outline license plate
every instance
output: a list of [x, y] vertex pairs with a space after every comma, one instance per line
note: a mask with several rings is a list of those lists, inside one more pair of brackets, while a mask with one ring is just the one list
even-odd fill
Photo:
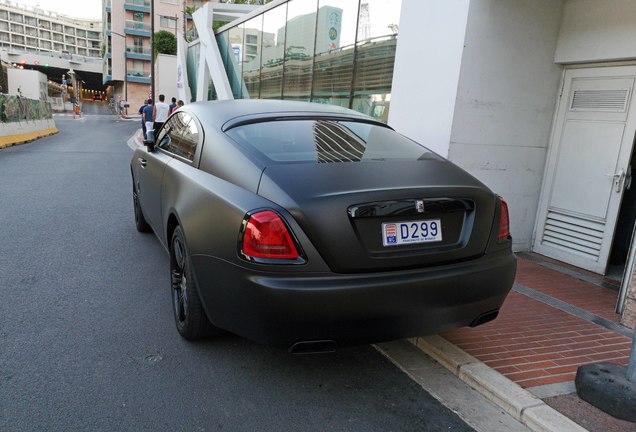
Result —
[[382, 223], [382, 236], [383, 246], [395, 246], [408, 244], [412, 244], [436, 242], [442, 241], [442, 231], [440, 219], [432, 219], [434, 220], [413, 221], [394, 223]]

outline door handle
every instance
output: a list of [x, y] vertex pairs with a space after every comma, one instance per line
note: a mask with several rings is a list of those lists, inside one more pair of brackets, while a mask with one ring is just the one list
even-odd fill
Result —
[[146, 159], [140, 158], [138, 158], [139, 164], [144, 168], [146, 167], [147, 163]]
[[625, 172], [621, 169], [619, 172], [613, 175], [613, 180], [614, 184], [615, 192], [618, 193], [622, 192], [623, 182], [623, 181], [625, 177]]

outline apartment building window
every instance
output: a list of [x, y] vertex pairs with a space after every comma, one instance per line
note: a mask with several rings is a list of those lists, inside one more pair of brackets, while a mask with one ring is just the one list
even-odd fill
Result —
[[86, 56], [87, 54], [87, 50], [84, 48], [78, 48], [78, 53], [79, 55], [83, 55]]
[[51, 33], [48, 31], [44, 30], [40, 30], [40, 38], [47, 39], [51, 39]]
[[91, 48], [100, 48], [100, 42], [98, 41], [90, 41], [91, 43]]
[[31, 17], [27, 16], [25, 18], [25, 22], [27, 25], [34, 26], [34, 28], [37, 24], [37, 21], [35, 17]]
[[12, 22], [23, 23], [24, 21], [24, 17], [22, 14], [10, 13], [10, 19]]
[[87, 45], [87, 44], [86, 40], [82, 39], [78, 39], [77, 41], [77, 45], [81, 47], [86, 47]]
[[144, 20], [144, 13], [140, 12], [134, 12], [133, 15], [133, 21], [138, 22], [143, 22]]
[[0, 41], [4, 41], [8, 42], [10, 40], [9, 33], [0, 32]]
[[145, 72], [144, 70], [144, 66], [145, 62], [140, 60], [133, 60], [133, 67], [132, 69], [137, 76], [144, 76]]
[[41, 41], [41, 45], [40, 45], [42, 49], [51, 49], [51, 42], [49, 41]]
[[71, 45], [66, 45], [66, 51], [71, 54], [76, 54], [76, 47]]
[[64, 33], [68, 35], [75, 35], [75, 28], [69, 26], [65, 26], [64, 29]]
[[12, 23], [10, 27], [11, 31], [15, 33], [24, 33], [24, 27], [21, 25]]
[[8, 12], [5, 10], [0, 10], [0, 19], [4, 19], [7, 20], [8, 18]]
[[90, 31], [88, 33], [88, 38], [95, 39], [100, 39], [100, 36], [98, 32]]
[[38, 45], [37, 39], [29, 37], [27, 37], [26, 40], [26, 45], [33, 47], [37, 47]]
[[60, 34], [53, 34], [53, 40], [59, 42], [63, 42], [63, 36]]
[[24, 36], [20, 35], [15, 35], [15, 33], [12, 37], [12, 42], [15, 43], [19, 44], [24, 45]]
[[52, 23], [52, 29], [55, 31], [62, 33], [63, 31], [63, 26], [60, 24], [56, 23]]
[[143, 38], [139, 37], [133, 37], [133, 52], [138, 53], [143, 53]]
[[0, 21], [0, 30], [3, 30], [8, 31], [9, 29], [9, 24], [6, 22], [4, 22]]
[[94, 57], [99, 57], [100, 55], [100, 51], [98, 50], [89, 50], [89, 56]]
[[28, 27], [24, 30], [26, 30], [26, 35], [31, 36], [36, 36], [37, 38], [37, 30], [36, 28], [32, 28]]
[[86, 37], [86, 30], [78, 29], [77, 30], [77, 36], [80, 37]]
[[177, 27], [177, 20], [175, 17], [161, 16], [160, 17], [160, 27], [172, 29], [176, 29]]
[[61, 43], [54, 43], [53, 45], [53, 49], [57, 51], [63, 51], [64, 49], [64, 45]]
[[75, 38], [71, 36], [66, 36], [65, 38], [65, 42], [68, 44], [75, 44]]
[[43, 20], [39, 20], [39, 26], [40, 28], [51, 29], [51, 23], [48, 21]]

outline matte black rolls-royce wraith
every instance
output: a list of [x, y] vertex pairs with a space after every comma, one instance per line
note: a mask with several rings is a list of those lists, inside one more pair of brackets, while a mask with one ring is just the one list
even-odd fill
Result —
[[154, 140], [135, 150], [131, 163], [135, 220], [138, 231], [153, 231], [170, 254], [170, 284], [175, 322], [180, 335], [193, 340], [226, 330], [258, 342], [286, 347], [295, 352], [330, 350], [339, 345], [368, 343], [436, 333], [463, 326], [476, 326], [495, 318], [514, 281], [516, 263], [511, 248], [507, 205], [504, 200], [462, 169], [372, 118], [350, 110], [328, 105], [285, 101], [241, 100], [192, 103], [178, 109], [165, 123]]

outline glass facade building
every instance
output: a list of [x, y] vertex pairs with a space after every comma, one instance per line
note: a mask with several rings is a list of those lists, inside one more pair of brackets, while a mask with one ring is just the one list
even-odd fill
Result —
[[[232, 22], [216, 32], [216, 38], [234, 98], [275, 99], [319, 102], [347, 107], [386, 121], [391, 97], [391, 89], [401, 4], [401, 0], [290, 0], [285, 2], [275, 2], [261, 9], [260, 13]], [[188, 55], [188, 71], [196, 71], [197, 55]], [[198, 50], [199, 46], [195, 43], [189, 47], [190, 54]], [[209, 92], [209, 99], [216, 99], [213, 85]], [[190, 85], [194, 89], [196, 76], [189, 76]]]

